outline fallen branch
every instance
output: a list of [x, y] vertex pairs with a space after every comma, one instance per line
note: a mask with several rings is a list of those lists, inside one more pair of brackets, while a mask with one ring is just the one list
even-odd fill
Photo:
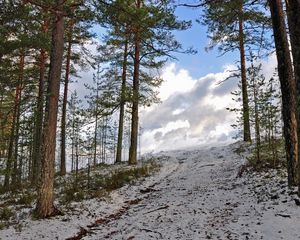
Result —
[[142, 189], [141, 188], [140, 193], [144, 194], [147, 193], [159, 191], [159, 190], [149, 187], [150, 188]]
[[147, 232], [151, 232], [154, 233], [159, 234], [161, 239], [163, 238], [162, 234], [160, 232], [148, 229], [144, 228], [141, 228], [143, 229], [139, 229]]
[[133, 205], [137, 204], [143, 199], [133, 199], [135, 200], [131, 200], [124, 202], [127, 204], [121, 208], [116, 212], [109, 215], [103, 218], [98, 219], [94, 222], [86, 227], [89, 229], [86, 229], [82, 227], [80, 227], [80, 231], [78, 232], [76, 236], [65, 239], [68, 240], [79, 240], [91, 233], [92, 233], [92, 228], [94, 228], [98, 226], [107, 224], [112, 221], [120, 219], [122, 215], [128, 211], [132, 204]]
[[169, 207], [169, 205], [166, 205], [158, 208], [145, 213], [146, 214], [147, 214], [157, 211], [164, 209], [170, 208]]
[[215, 164], [207, 164], [199, 166], [199, 168], [202, 168], [211, 166], [215, 166]]
[[281, 214], [277, 213], [279, 214], [275, 214], [275, 216], [280, 216], [286, 218], [291, 218], [291, 215], [285, 214]]
[[78, 234], [77, 232], [77, 236], [68, 238], [65, 240], [79, 240], [86, 236], [87, 235], [89, 231], [86, 229], [82, 227], [80, 227], [80, 230]]

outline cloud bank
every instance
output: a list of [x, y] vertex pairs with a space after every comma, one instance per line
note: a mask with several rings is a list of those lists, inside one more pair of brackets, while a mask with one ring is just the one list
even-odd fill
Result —
[[164, 82], [160, 90], [160, 96], [163, 102], [149, 109], [146, 109], [141, 112], [141, 124], [144, 130], [141, 139], [143, 152], [175, 149], [199, 145], [214, 143], [222, 143], [231, 141], [233, 134], [233, 130], [230, 126], [234, 120], [234, 115], [226, 110], [226, 107], [233, 107], [234, 102], [231, 99], [230, 92], [237, 88], [238, 79], [230, 79], [221, 84], [217, 84], [229, 76], [232, 66], [225, 67], [223, 71], [219, 73], [212, 73], [198, 79], [193, 79], [189, 74], [187, 70], [181, 69], [177, 70], [176, 65], [172, 63], [164, 69], [162, 75]]

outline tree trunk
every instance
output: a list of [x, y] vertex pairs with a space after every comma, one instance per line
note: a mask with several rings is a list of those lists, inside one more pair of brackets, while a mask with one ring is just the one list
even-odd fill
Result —
[[21, 149], [20, 156], [18, 164], [18, 168], [17, 183], [18, 186], [21, 186], [23, 173], [23, 159], [25, 158], [24, 151], [24, 139], [23, 137], [21, 145]]
[[24, 71], [24, 54], [21, 58], [21, 64], [22, 69], [20, 75], [20, 79], [21, 87], [19, 88], [18, 99], [17, 112], [16, 116], [16, 120], [15, 125], [16, 125], [15, 129], [14, 140], [14, 158], [13, 156], [14, 162], [13, 166], [12, 179], [12, 184], [14, 188], [17, 188], [18, 187], [18, 183], [17, 179], [19, 171], [21, 171], [22, 170], [18, 168], [19, 154], [18, 156], [19, 150], [19, 144], [20, 120], [20, 107], [22, 95], [22, 86]]
[[246, 68], [245, 52], [244, 41], [244, 31], [243, 8], [243, 4], [241, 1], [239, 15], [238, 17], [239, 21], [239, 41], [240, 59], [241, 75], [242, 91], [243, 111], [243, 128], [244, 141], [249, 142], [251, 141], [250, 125], [249, 108], [249, 103], [247, 87]]
[[[45, 79], [46, 65], [47, 55], [46, 50], [42, 48], [40, 51], [39, 62], [39, 82], [38, 91], [37, 104], [35, 116], [34, 136], [33, 141], [32, 165], [32, 169], [31, 180], [32, 184], [37, 185], [38, 180], [40, 175], [41, 161], [41, 154], [42, 148], [41, 150], [42, 134], [43, 127], [44, 107], [44, 87]], [[43, 33], [47, 33], [48, 31], [49, 23], [48, 19], [45, 19], [42, 27], [42, 31]]]
[[255, 124], [255, 128], [256, 146], [256, 154], [257, 162], [260, 162], [260, 142], [261, 144], [260, 137], [260, 127], [258, 104], [258, 93], [257, 84], [254, 78], [253, 81], [253, 88], [254, 102], [254, 106]]
[[122, 148], [123, 138], [124, 120], [125, 100], [126, 80], [127, 66], [128, 46], [128, 42], [127, 37], [126, 37], [124, 49], [123, 61], [122, 72], [122, 79], [120, 104], [119, 124], [118, 131], [117, 149], [116, 158], [116, 163], [121, 163], [122, 161]]
[[107, 135], [108, 121], [108, 117], [106, 116], [104, 116], [103, 121], [104, 126], [103, 129], [103, 160], [105, 164], [106, 162], [106, 156], [107, 140]]
[[61, 129], [61, 148], [60, 175], [63, 176], [66, 174], [66, 119], [67, 107], [68, 93], [68, 89], [70, 73], [71, 56], [72, 48], [73, 27], [73, 22], [74, 21], [70, 20], [70, 27], [69, 25], [70, 30], [68, 38], [67, 57], [66, 62], [66, 66], [64, 83], [64, 87], [63, 104], [62, 108]]
[[93, 166], [96, 167], [97, 161], [97, 154], [98, 136], [98, 129], [99, 113], [98, 115], [99, 107], [98, 108], [99, 100], [99, 90], [100, 70], [100, 66], [98, 65], [97, 73], [96, 86], [96, 95], [95, 112], [95, 119], [94, 136], [94, 153]]
[[75, 150], [75, 188], [77, 189], [78, 178], [79, 164], [79, 132], [77, 127], [76, 132], [76, 141], [75, 145], [76, 143]]
[[[298, 0], [286, 0], [287, 14], [288, 18], [288, 22], [290, 35], [292, 50], [294, 69], [295, 77], [296, 81], [297, 95], [297, 106], [298, 114], [297, 119], [299, 124], [300, 122], [300, 27], [299, 29], [300, 23], [300, 1]], [[297, 128], [299, 130], [297, 131], [298, 137], [298, 164], [300, 160], [300, 158], [299, 160], [300, 152], [300, 145], [299, 147], [300, 139], [300, 123]], [[300, 164], [299, 164], [298, 165], [298, 194], [300, 198]]]
[[24, 77], [25, 56], [25, 53], [23, 49], [22, 48], [21, 53], [19, 67], [19, 75], [17, 91], [16, 98], [17, 102], [16, 107], [17, 105], [16, 112], [15, 128], [14, 139], [14, 155], [13, 157], [14, 163], [12, 175], [12, 184], [15, 188], [16, 187], [18, 172], [18, 160], [19, 140], [20, 120], [20, 109], [22, 94], [23, 83]]
[[296, 83], [293, 74], [292, 62], [290, 56], [289, 45], [287, 37], [285, 21], [282, 4], [281, 0], [268, 0], [270, 8], [273, 27], [276, 50], [278, 65], [278, 70], [279, 78], [281, 86], [282, 100], [282, 113], [284, 125], [284, 129], [285, 145], [287, 162], [288, 176], [288, 182], [289, 186], [298, 184], [297, 177], [298, 148], [297, 129], [297, 123], [296, 90]]
[[[25, 53], [23, 49], [20, 56], [19, 69], [19, 73], [18, 80], [15, 92], [14, 106], [11, 129], [9, 140], [9, 145], [7, 158], [7, 162], [5, 174], [4, 187], [7, 191], [9, 189], [10, 185], [10, 178], [12, 178], [12, 182], [13, 186], [16, 182], [17, 170], [17, 161], [18, 149], [19, 129], [20, 107], [21, 96], [22, 90], [22, 84], [24, 76], [25, 57]], [[12, 163], [13, 165], [13, 171], [12, 168]]]
[[[140, 31], [139, 27], [137, 26], [135, 30], [134, 37], [134, 63], [133, 84], [132, 109], [131, 128], [131, 135], [129, 153], [129, 161], [128, 161], [130, 165], [134, 165], [137, 164], [137, 155], [138, 133], [138, 126], [139, 118], [138, 114], [139, 100], [139, 82], [140, 60], [140, 35], [139, 31]], [[141, 8], [141, 0], [137, 0], [137, 9]]]
[[94, 138], [94, 149], [93, 156], [94, 154], [93, 159], [93, 167], [96, 167], [97, 163], [97, 147], [98, 143], [97, 138], [98, 138], [97, 134], [98, 126], [98, 114], [96, 113], [95, 123]]
[[72, 139], [71, 148], [72, 146], [71, 151], [71, 172], [73, 172], [74, 168], [74, 156], [75, 140], [75, 123], [74, 114], [76, 113], [73, 113], [72, 120]]
[[54, 17], [51, 48], [50, 63], [47, 94], [45, 117], [43, 133], [42, 152], [42, 159], [41, 180], [38, 193], [38, 197], [36, 209], [38, 216], [44, 218], [55, 214], [55, 210], [53, 202], [53, 192], [55, 156], [56, 139], [57, 121], [58, 104], [60, 84], [61, 72], [64, 47], [64, 17], [63, 8], [64, 0], [56, 0], [56, 13]]

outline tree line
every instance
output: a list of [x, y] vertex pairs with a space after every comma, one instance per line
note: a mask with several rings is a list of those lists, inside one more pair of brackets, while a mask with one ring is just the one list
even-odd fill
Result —
[[[55, 173], [56, 145], [59, 144], [59, 172], [62, 176], [66, 174], [68, 149], [66, 145], [71, 144], [71, 169], [77, 172], [81, 154], [92, 156], [93, 165], [103, 162], [109, 153], [117, 164], [121, 162], [124, 143], [124, 130], [129, 136], [128, 164], [137, 165], [139, 126], [138, 122], [139, 106], [148, 105], [158, 100], [156, 89], [162, 81], [157, 75], [157, 70], [176, 52], [191, 52], [191, 50], [184, 50], [171, 31], [190, 28], [190, 22], [177, 20], [174, 6], [169, 2], [120, 0], [116, 1], [90, 1], [62, 0], [52, 1], [24, 0], [22, 1], [1, 1], [1, 35], [0, 52], [1, 84], [0, 118], [1, 127], [0, 152], [3, 180], [3, 191], [19, 189], [24, 180], [37, 187], [38, 196], [36, 210], [37, 216], [46, 217], [56, 214], [57, 210], [54, 205], [53, 186]], [[78, 75], [78, 69], [93, 68], [95, 72], [93, 82], [85, 85], [89, 93], [86, 97], [87, 106], [83, 106], [76, 90], [69, 94], [70, 82]], [[98, 45], [97, 54], [90, 53], [85, 46], [94, 40], [93, 28], [96, 24], [106, 31]], [[118, 111], [118, 123], [111, 115]]]

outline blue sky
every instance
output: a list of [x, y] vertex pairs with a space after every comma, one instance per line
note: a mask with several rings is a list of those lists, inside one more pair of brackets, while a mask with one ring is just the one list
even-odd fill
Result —
[[180, 54], [176, 54], [178, 61], [174, 62], [180, 67], [187, 69], [190, 73], [192, 77], [197, 78], [205, 75], [209, 73], [221, 71], [224, 65], [229, 64], [233, 64], [238, 58], [237, 53], [229, 53], [220, 57], [219, 58], [220, 53], [215, 49], [211, 50], [207, 52], [204, 48], [208, 46], [209, 40], [207, 36], [207, 27], [200, 24], [195, 21], [201, 17], [201, 9], [197, 9], [185, 7], [177, 7], [176, 14], [180, 20], [192, 20], [192, 27], [185, 31], [179, 31], [175, 33], [177, 40], [182, 43], [184, 47], [188, 47], [192, 46], [199, 52], [194, 55]]
[[[233, 141], [236, 132], [231, 126], [235, 121], [236, 116], [225, 109], [228, 107], [237, 107], [232, 100], [231, 92], [237, 88], [239, 79], [232, 79], [220, 85], [217, 84], [229, 76], [229, 70], [235, 69], [236, 62], [239, 58], [238, 52], [230, 53], [219, 57], [220, 53], [215, 49], [207, 52], [204, 48], [208, 46], [209, 40], [207, 37], [207, 28], [196, 22], [201, 15], [201, 10], [183, 7], [179, 7], [176, 11], [178, 18], [182, 20], [192, 20], [193, 24], [191, 28], [185, 31], [175, 32], [176, 39], [185, 47], [193, 47], [199, 52], [195, 55], [175, 54], [178, 61], [173, 60], [167, 63], [165, 67], [161, 70], [161, 76], [164, 80], [161, 87], [158, 91], [162, 102], [147, 108], [140, 108], [140, 125], [142, 129], [141, 143], [142, 153], [150, 151], [157, 151], [171, 149], [176, 149], [198, 145], [223, 144]], [[276, 63], [276, 57], [273, 55], [266, 59], [262, 60], [263, 70], [267, 77], [273, 74]], [[92, 77], [92, 72], [86, 72], [81, 80], [91, 81]], [[102, 31], [96, 28], [94, 28], [98, 34]]]

